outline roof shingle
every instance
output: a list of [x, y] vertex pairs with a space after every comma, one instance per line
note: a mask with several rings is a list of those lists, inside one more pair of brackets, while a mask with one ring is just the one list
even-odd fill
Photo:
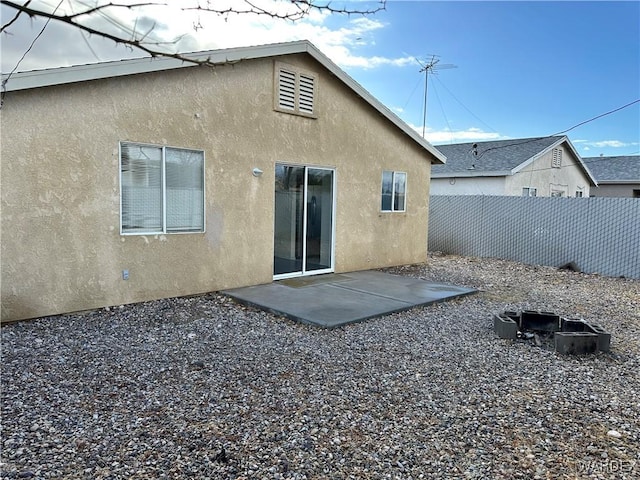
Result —
[[618, 181], [621, 182], [636, 182], [640, 183], [640, 156], [637, 155], [633, 156], [592, 157], [583, 158], [583, 161], [591, 171], [598, 182], [614, 183]]
[[559, 136], [480, 142], [474, 142], [446, 145], [436, 145], [435, 147], [446, 156], [447, 160], [444, 165], [433, 165], [431, 174], [469, 174], [472, 170], [476, 175], [493, 173], [501, 176], [511, 174], [514, 169], [528, 160], [546, 150], [565, 137]]

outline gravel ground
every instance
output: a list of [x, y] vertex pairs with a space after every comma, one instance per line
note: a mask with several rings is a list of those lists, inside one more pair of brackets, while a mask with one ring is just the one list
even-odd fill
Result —
[[[233, 303], [230, 299], [216, 294], [151, 302], [22, 322], [2, 327], [2, 448], [0, 470], [1, 478], [128, 479], [176, 478], [249, 479], [509, 479], [640, 478], [640, 282], [494, 260], [432, 254], [426, 264], [388, 270], [395, 273], [481, 289], [479, 294], [332, 330], [314, 328]], [[525, 309], [544, 310], [599, 323], [612, 333], [611, 352], [577, 357], [564, 356], [526, 342], [497, 339], [492, 330], [493, 313]]]

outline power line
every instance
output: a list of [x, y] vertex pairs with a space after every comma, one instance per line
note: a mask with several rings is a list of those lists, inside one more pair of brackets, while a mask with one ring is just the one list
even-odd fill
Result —
[[[28, 54], [32, 49], [37, 41], [41, 36], [44, 32], [48, 25], [52, 17], [49, 17], [40, 31], [33, 40], [27, 49], [23, 54], [14, 67], [2, 82], [2, 97], [3, 97], [0, 101], [0, 107], [2, 106], [6, 89], [6, 84], [19, 67], [19, 66]], [[51, 14], [55, 14], [58, 9], [62, 4], [64, 0], [60, 0], [60, 1]]]
[[[594, 121], [601, 118], [612, 114], [629, 107], [640, 102], [639, 98], [624, 105], [593, 117], [587, 120], [578, 123], [569, 128], [553, 134], [545, 136], [532, 138], [523, 141], [489, 148], [481, 152], [476, 158], [479, 159], [489, 151], [521, 145], [537, 141], [546, 138], [550, 138], [555, 136], [562, 135], [578, 127]], [[543, 168], [524, 170], [523, 173], [528, 173], [532, 175], [535, 172], [555, 169], [555, 167], [543, 167]], [[586, 162], [580, 158], [580, 160], [585, 167], [599, 160], [593, 160]], [[578, 166], [575, 164], [562, 166], [561, 168], [572, 166]], [[455, 98], [455, 97], [448, 89], [447, 91]], [[600, 157], [605, 161], [607, 157]], [[440, 83], [444, 88], [444, 85], [441, 81]], [[467, 109], [472, 115], [474, 113]], [[459, 103], [466, 108], [460, 101]], [[625, 155], [629, 157], [633, 155]], [[476, 186], [480, 186], [478, 183]]]
[[440, 79], [436, 76], [436, 79], [445, 90], [469, 113], [481, 123], [487, 127], [492, 131], [496, 133], [497, 133], [497, 130], [492, 127], [485, 122], [476, 115], [460, 100], [452, 93]]
[[415, 92], [421, 81], [421, 79], [418, 79], [409, 97], [405, 103], [402, 108], [402, 110], [406, 109], [407, 106], [410, 102]]
[[640, 102], [640, 98], [627, 104], [607, 112], [596, 116], [588, 120], [579, 123], [567, 129], [549, 136], [554, 136], [566, 133], [578, 127], [591, 122], [595, 120], [608, 115], [616, 112], [633, 105]]
[[637, 99], [624, 105], [581, 122], [569, 128], [553, 134], [539, 137], [531, 138], [520, 142], [497, 146], [488, 148], [480, 153], [477, 158], [480, 159], [485, 154], [490, 151], [526, 144], [546, 138], [550, 138], [555, 136], [562, 135], [578, 127], [614, 113], [638, 103], [640, 103], [640, 99]]
[[433, 86], [436, 96], [436, 98], [440, 107], [443, 116], [447, 125], [449, 132], [451, 132], [451, 127], [447, 116], [444, 110], [444, 108], [435, 84]]

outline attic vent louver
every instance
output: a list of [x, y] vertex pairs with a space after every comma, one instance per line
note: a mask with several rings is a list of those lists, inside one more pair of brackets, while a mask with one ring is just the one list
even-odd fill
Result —
[[278, 107], [286, 110], [295, 110], [295, 87], [296, 73], [284, 70], [279, 70]]
[[561, 168], [562, 164], [562, 150], [559, 148], [554, 148], [552, 152], [552, 167], [555, 168]]
[[317, 78], [313, 73], [301, 70], [298, 67], [280, 63], [276, 63], [275, 77], [276, 83], [274, 108], [279, 111], [310, 117], [316, 117]]
[[314, 108], [314, 94], [315, 80], [313, 77], [302, 74], [300, 74], [299, 91], [299, 111], [309, 114], [313, 114]]

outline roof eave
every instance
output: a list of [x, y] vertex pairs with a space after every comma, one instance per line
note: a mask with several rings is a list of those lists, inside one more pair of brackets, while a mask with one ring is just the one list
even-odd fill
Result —
[[543, 155], [550, 151], [552, 149], [563, 143], [566, 143], [571, 152], [574, 156], [583, 172], [593, 186], [597, 186], [598, 183], [573, 145], [567, 136], [563, 135], [555, 142], [517, 166], [512, 170], [513, 174], [518, 173]]
[[[555, 148], [563, 142], [569, 139], [565, 136], [563, 136], [558, 138], [555, 142], [549, 145], [543, 149], [519, 164], [512, 169], [512, 174], [518, 173], [524, 170], [528, 166], [547, 153], [554, 148]], [[571, 148], [577, 156], [577, 154], [572, 146]], [[546, 137], [541, 137], [539, 138], [543, 139]]]
[[410, 127], [394, 113], [372, 95], [363, 87], [351, 77], [347, 74], [310, 42], [306, 41], [307, 48], [307, 52], [311, 55], [325, 67], [366, 101], [373, 106], [376, 110], [402, 130], [412, 139], [430, 153], [434, 158], [433, 164], [446, 164], [446, 156], [439, 151], [429, 142], [418, 134], [415, 130]]
[[107, 78], [198, 66], [203, 62], [213, 65], [219, 65], [237, 62], [243, 60], [305, 52], [307, 42], [303, 41], [286, 43], [234, 48], [188, 53], [181, 55], [186, 59], [192, 59], [195, 63], [171, 57], [144, 57], [103, 62], [22, 72], [11, 74], [2, 74], [3, 81], [10, 76], [10, 80], [6, 84], [6, 92]]
[[[334, 63], [309, 41], [303, 40], [292, 42], [246, 47], [241, 47], [184, 54], [184, 57], [199, 62], [207, 61], [210, 65], [226, 64], [245, 60], [301, 53], [308, 53], [356, 93], [419, 145], [430, 153], [432, 164], [443, 164], [447, 161], [445, 156], [347, 74]], [[143, 57], [109, 62], [17, 73], [13, 74], [5, 86], [7, 92], [106, 78], [161, 71], [179, 68], [198, 66], [200, 64], [170, 57]], [[3, 81], [10, 75], [2, 74]]]
[[580, 166], [587, 177], [592, 183], [592, 186], [598, 186], [598, 182], [594, 176], [588, 168], [582, 158], [573, 145], [567, 136], [564, 136], [563, 139], [567, 144], [575, 157], [577, 159]]
[[640, 179], [632, 180], [617, 180], [613, 179], [615, 180], [601, 180], [597, 183], [600, 185], [609, 185], [613, 184], [628, 185], [640, 185]]
[[504, 171], [462, 171], [439, 173], [432, 173], [431, 176], [432, 179], [437, 178], [462, 178], [469, 177], [467, 178], [476, 177], [504, 177], [512, 175], [511, 171], [506, 170]]

